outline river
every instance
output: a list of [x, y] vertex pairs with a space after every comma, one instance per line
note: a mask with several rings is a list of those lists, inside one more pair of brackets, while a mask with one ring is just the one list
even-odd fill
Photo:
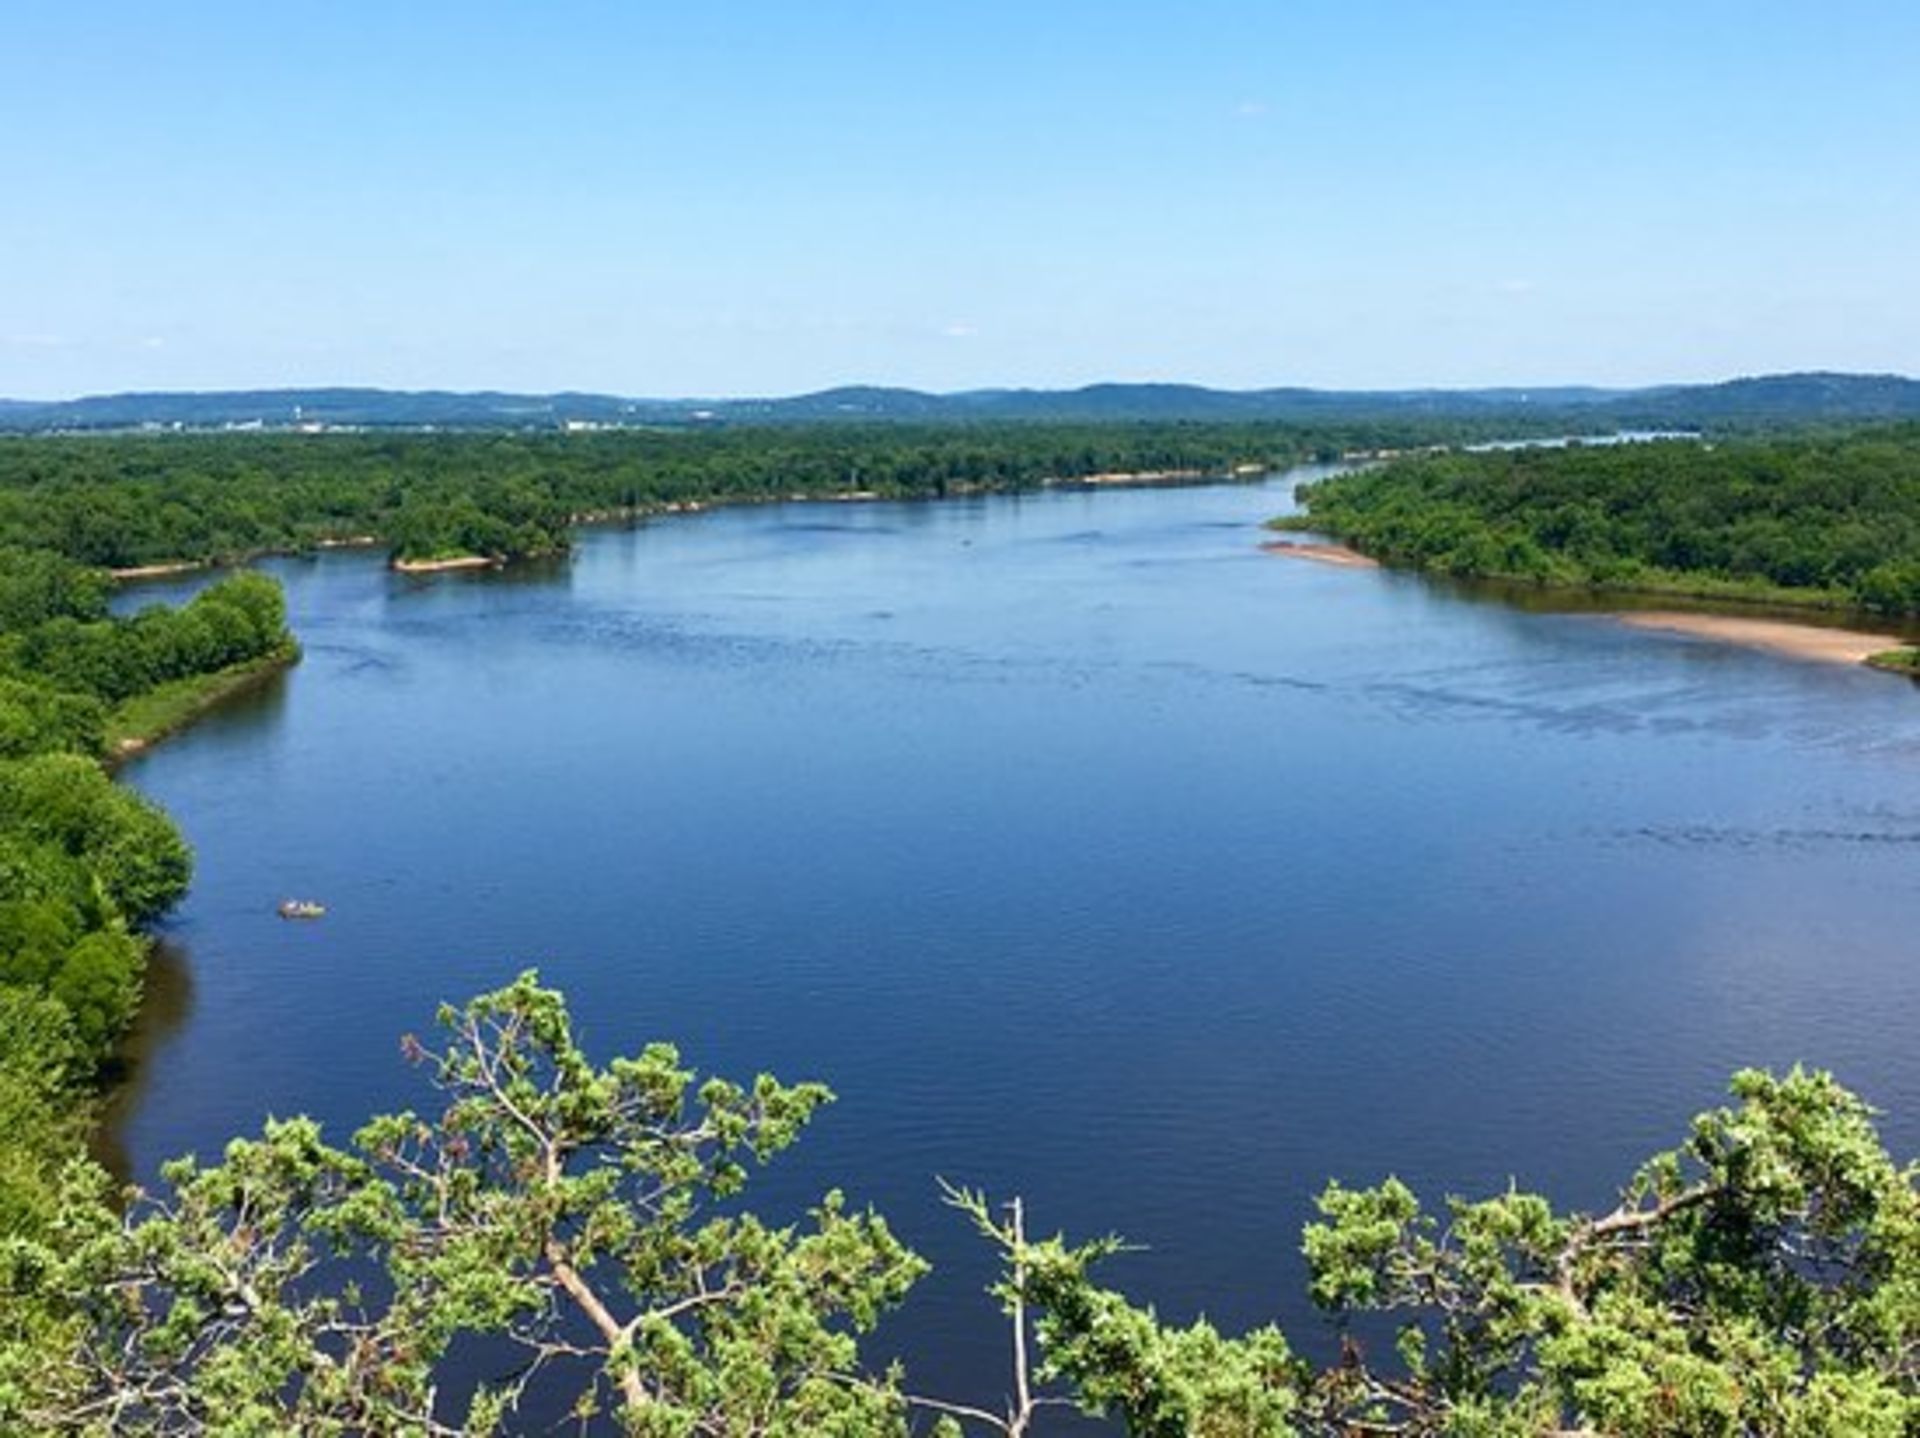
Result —
[[[1137, 1241], [1109, 1277], [1170, 1315], [1241, 1325], [1276, 1317], [1311, 1347], [1325, 1332], [1304, 1301], [1298, 1230], [1321, 1183], [1398, 1174], [1432, 1197], [1524, 1184], [1591, 1208], [1747, 1064], [1827, 1066], [1883, 1106], [1897, 1153], [1920, 1147], [1920, 696], [1907, 681], [1628, 629], [1597, 615], [1533, 612], [1410, 576], [1265, 556], [1258, 522], [1287, 507], [1295, 474], [1252, 485], [730, 509], [582, 535], [572, 564], [422, 580], [393, 576], [368, 552], [277, 562], [306, 661], [122, 771], [172, 812], [199, 852], [195, 887], [173, 918], [113, 1139], [136, 1177], [278, 1114], [312, 1111], [341, 1139], [368, 1112], [430, 1101], [396, 1044], [435, 1008], [535, 966], [574, 1000], [588, 1044], [603, 1056], [667, 1036], [703, 1071], [824, 1078], [842, 1097], [756, 1190], [762, 1211], [791, 1217], [829, 1185], [879, 1207], [939, 1269], [882, 1332], [910, 1352], [921, 1385], [993, 1404], [1005, 1386], [985, 1255], [937, 1195], [936, 1176], [1025, 1197], [1033, 1226]], [[282, 923], [273, 906], [287, 895], [324, 900], [323, 922]]]

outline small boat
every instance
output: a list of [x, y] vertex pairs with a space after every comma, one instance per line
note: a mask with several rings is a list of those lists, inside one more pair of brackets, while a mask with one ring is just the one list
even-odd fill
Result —
[[284, 919], [316, 919], [322, 917], [326, 912], [325, 906], [315, 901], [287, 899], [278, 905], [278, 915]]

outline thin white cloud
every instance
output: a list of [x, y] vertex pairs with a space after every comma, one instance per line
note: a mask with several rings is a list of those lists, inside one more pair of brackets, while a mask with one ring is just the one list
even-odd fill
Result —
[[974, 337], [979, 333], [976, 326], [970, 323], [962, 321], [955, 321], [944, 326], [940, 332], [945, 338], [962, 339]]
[[1251, 119], [1263, 116], [1268, 112], [1268, 106], [1266, 102], [1255, 99], [1244, 99], [1235, 106], [1233, 112], [1236, 117], [1243, 119]]

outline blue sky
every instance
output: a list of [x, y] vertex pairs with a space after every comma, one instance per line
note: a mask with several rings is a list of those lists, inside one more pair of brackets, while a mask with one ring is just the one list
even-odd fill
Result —
[[336, 383], [686, 395], [790, 392], [850, 381], [951, 388], [1141, 379], [1344, 387], [1682, 380], [1795, 368], [1920, 371], [1920, 5], [1910, 0], [1702, 0], [1583, 5], [1293, 0], [730, 3], [86, 4], [5, 0], [0, 39], [0, 395]]

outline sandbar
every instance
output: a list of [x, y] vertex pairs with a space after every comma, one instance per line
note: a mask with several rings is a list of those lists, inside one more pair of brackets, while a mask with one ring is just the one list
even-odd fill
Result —
[[433, 560], [394, 560], [391, 567], [398, 572], [412, 574], [497, 567], [500, 561], [493, 557], [478, 555], [463, 555]]
[[1906, 642], [1895, 636], [1777, 620], [1683, 612], [1641, 611], [1621, 613], [1613, 617], [1631, 627], [1715, 640], [1797, 659], [1833, 663], [1859, 664], [1878, 653], [1904, 647]]
[[1373, 569], [1380, 567], [1376, 560], [1340, 544], [1276, 540], [1263, 543], [1260, 547], [1265, 553], [1344, 567]]
[[107, 573], [116, 581], [130, 581], [171, 576], [192, 572], [208, 566], [202, 561], [183, 561], [110, 568]]

